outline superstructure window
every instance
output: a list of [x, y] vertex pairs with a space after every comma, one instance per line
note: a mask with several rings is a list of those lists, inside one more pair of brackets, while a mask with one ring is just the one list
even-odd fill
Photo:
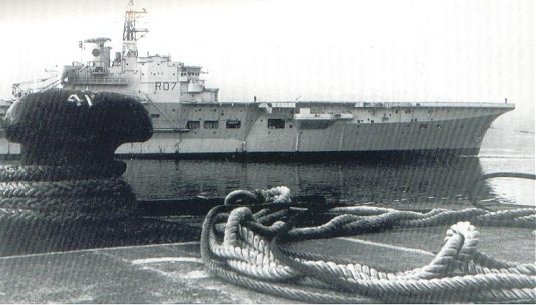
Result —
[[219, 122], [217, 121], [204, 121], [203, 124], [203, 128], [206, 129], [218, 129], [219, 127]]
[[199, 129], [200, 127], [200, 121], [188, 121], [186, 127], [189, 129]]
[[241, 121], [239, 120], [227, 120], [226, 124], [226, 128], [231, 129], [239, 129], [241, 126]]
[[285, 128], [285, 120], [283, 119], [268, 119], [267, 121], [267, 125], [268, 129], [281, 129]]

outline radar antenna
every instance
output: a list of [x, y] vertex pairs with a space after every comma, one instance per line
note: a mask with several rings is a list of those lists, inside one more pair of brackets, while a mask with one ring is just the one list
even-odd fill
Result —
[[[137, 43], [136, 45], [137, 40], [143, 37], [149, 30], [145, 28], [136, 28], [136, 20], [142, 16], [142, 15], [148, 13], [143, 7], [142, 11], [136, 11], [134, 8], [134, 1], [130, 0], [128, 7], [128, 9], [125, 13], [124, 29], [123, 34], [123, 57], [138, 57]], [[142, 33], [139, 36], [138, 33]]]

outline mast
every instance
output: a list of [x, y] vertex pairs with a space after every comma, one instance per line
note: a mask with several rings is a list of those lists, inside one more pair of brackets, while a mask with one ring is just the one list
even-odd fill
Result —
[[[130, 0], [128, 7], [128, 9], [125, 13], [124, 29], [123, 34], [123, 57], [138, 57], [137, 43], [136, 45], [137, 40], [143, 37], [149, 30], [145, 28], [136, 28], [136, 20], [144, 14], [148, 12], [144, 9], [141, 11], [136, 11], [134, 8], [134, 1]], [[142, 33], [139, 36], [138, 33]]]

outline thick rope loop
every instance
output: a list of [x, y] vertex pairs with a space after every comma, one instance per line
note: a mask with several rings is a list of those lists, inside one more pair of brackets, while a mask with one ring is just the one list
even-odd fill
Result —
[[[224, 205], [216, 207], [209, 212], [203, 224], [201, 239], [201, 255], [209, 270], [216, 275], [242, 286], [303, 301], [344, 303], [361, 301], [404, 302], [536, 302], [536, 264], [519, 265], [494, 259], [477, 250], [479, 233], [471, 223], [490, 225], [518, 225], [535, 228], [536, 224], [529, 224], [522, 219], [531, 219], [535, 214], [534, 208], [497, 212], [491, 212], [476, 208], [457, 210], [435, 209], [426, 213], [365, 206], [339, 207], [327, 209], [320, 215], [315, 212], [288, 206], [284, 208], [278, 207], [277, 200], [270, 199], [271, 205], [266, 203], [249, 206]], [[413, 228], [451, 224], [446, 233], [443, 246], [429, 263], [419, 268], [395, 273], [374, 268], [361, 263], [293, 250], [288, 246], [294, 242], [310, 239], [340, 237], [384, 231], [394, 228]], [[305, 290], [289, 285], [289, 281], [303, 285]], [[258, 198], [263, 192], [256, 190], [254, 195]], [[241, 191], [234, 194], [247, 194]], [[284, 194], [289, 199], [291, 194]]]
[[114, 177], [118, 177], [124, 173], [126, 169], [126, 164], [122, 161], [113, 160], [113, 162], [104, 166], [57, 166], [35, 165], [17, 166], [19, 165], [0, 165], [0, 181], [47, 181], [74, 180], [97, 178], [95, 179]]
[[4, 255], [76, 249], [92, 247], [139, 244], [157, 242], [166, 242], [196, 239], [200, 234], [199, 229], [189, 225], [144, 218], [141, 214], [141, 209], [129, 184], [119, 176], [124, 172], [125, 164], [121, 161], [115, 161], [105, 166], [0, 166], [0, 255]]
[[228, 194], [223, 203], [227, 205], [232, 204], [243, 203], [247, 204], [264, 203], [280, 203], [282, 204], [291, 202], [290, 189], [284, 186], [280, 186], [267, 190], [256, 190], [252, 192], [243, 190], [236, 190]]
[[9, 182], [0, 182], [0, 194], [1, 198], [18, 197], [45, 198], [56, 197], [68, 197], [75, 198], [97, 196], [119, 196], [117, 197], [131, 196], [132, 192], [131, 188], [124, 180], [116, 178], [109, 178], [107, 179], [69, 180], [46, 182], [23, 181]]

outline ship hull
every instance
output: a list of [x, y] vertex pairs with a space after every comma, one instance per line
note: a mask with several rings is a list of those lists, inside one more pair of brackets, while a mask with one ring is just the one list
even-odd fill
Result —
[[[274, 117], [274, 113], [267, 113], [249, 105], [228, 107], [225, 111], [230, 117], [238, 118], [245, 123], [238, 129], [203, 129], [179, 130], [156, 128], [151, 139], [143, 143], [130, 143], [120, 146], [115, 153], [120, 157], [129, 158], [173, 159], [212, 158], [251, 159], [333, 159], [389, 158], [397, 156], [404, 158], [419, 157], [448, 158], [461, 155], [478, 155], [482, 141], [488, 128], [497, 117], [508, 109], [497, 108], [469, 110], [464, 110], [468, 115], [455, 115], [463, 118], [441, 119], [441, 112], [446, 109], [433, 109], [440, 114], [435, 119], [417, 120], [418, 114], [413, 114], [411, 120], [396, 118], [377, 123], [372, 120], [312, 120], [286, 119], [285, 128], [266, 128], [267, 118]], [[4, 159], [16, 158], [20, 150], [19, 146], [2, 138], [0, 145], [0, 153]], [[200, 106], [196, 104], [196, 116], [203, 116]], [[247, 113], [243, 118], [238, 117], [239, 113]], [[359, 110], [370, 114], [370, 110]], [[423, 113], [431, 113], [424, 108]], [[355, 116], [359, 117], [359, 111]]]
[[[370, 117], [367, 124], [358, 119], [348, 120], [316, 120], [317, 128], [312, 128], [307, 120], [288, 119], [285, 124], [285, 128], [266, 128], [266, 123], [270, 117], [284, 117], [286, 115], [260, 112], [256, 114], [254, 109], [244, 106], [243, 111], [232, 108], [239, 113], [248, 113], [242, 118], [245, 123], [240, 130], [211, 130], [195, 129], [185, 133], [170, 131], [157, 131], [147, 143], [130, 143], [119, 147], [117, 151], [118, 155], [166, 158], [205, 158], [222, 157], [277, 158], [300, 157], [354, 157], [404, 154], [409, 155], [449, 156], [456, 155], [477, 155], [486, 131], [494, 120], [507, 110], [498, 108], [482, 109], [462, 109], [467, 115], [455, 114], [463, 118], [441, 119], [441, 113], [434, 119], [416, 119], [420, 114], [412, 114], [412, 119], [394, 118], [376, 124]], [[370, 111], [361, 109], [356, 112], [354, 117], [363, 117], [360, 113]], [[448, 110], [435, 108], [435, 113]], [[423, 109], [422, 112], [428, 114], [429, 110]], [[225, 109], [225, 113], [229, 113], [231, 109]], [[448, 111], [461, 111], [454, 108]], [[239, 116], [230, 114], [234, 118]]]

